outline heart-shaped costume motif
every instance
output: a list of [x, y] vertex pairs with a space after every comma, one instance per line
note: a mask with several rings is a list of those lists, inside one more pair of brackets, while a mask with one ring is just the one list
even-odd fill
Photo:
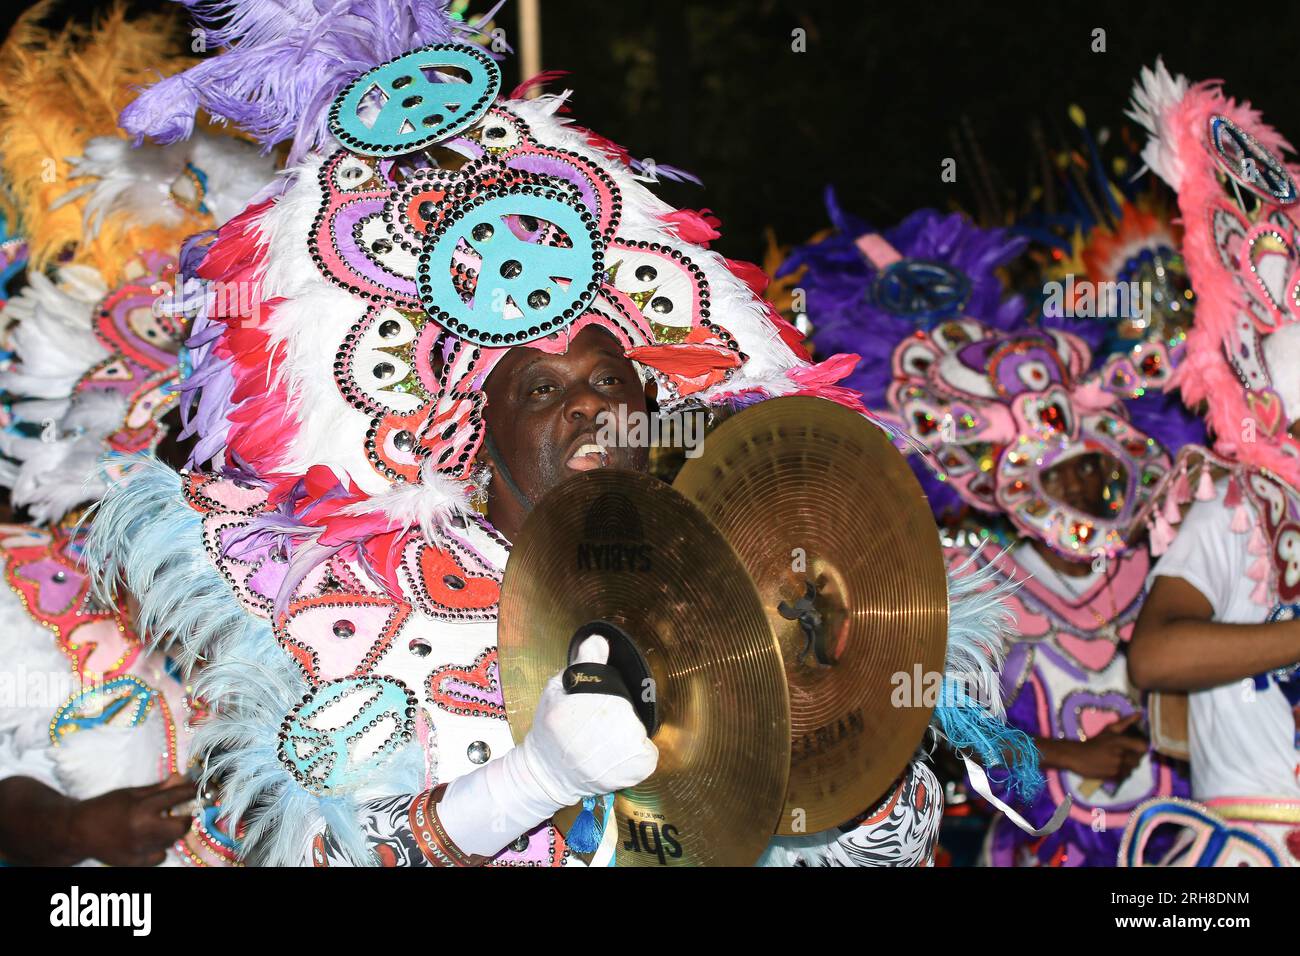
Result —
[[496, 649], [483, 652], [469, 668], [449, 665], [438, 668], [428, 679], [426, 687], [428, 697], [435, 705], [452, 713], [506, 719], [504, 699], [500, 684]]

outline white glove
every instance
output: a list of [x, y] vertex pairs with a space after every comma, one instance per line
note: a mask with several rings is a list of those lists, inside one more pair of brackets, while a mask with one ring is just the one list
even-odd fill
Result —
[[[447, 835], [465, 853], [489, 857], [563, 808], [590, 796], [597, 796], [638, 784], [654, 771], [659, 754], [628, 700], [604, 694], [566, 694], [558, 674], [549, 679], [535, 712], [532, 727], [521, 744], [501, 757], [451, 782], [436, 810]], [[609, 657], [607, 640], [595, 634], [582, 642], [573, 657], [573, 663], [605, 663]]]

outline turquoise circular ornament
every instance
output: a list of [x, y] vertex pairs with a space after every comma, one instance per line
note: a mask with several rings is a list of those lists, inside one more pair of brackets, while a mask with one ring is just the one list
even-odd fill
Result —
[[[418, 700], [402, 683], [387, 677], [366, 676], [327, 682], [311, 693], [281, 724], [279, 759], [302, 787], [318, 795], [344, 791], [364, 783], [375, 769], [413, 738]], [[357, 750], [364, 745], [366, 752]]]
[[[434, 320], [463, 339], [482, 346], [505, 347], [521, 344], [561, 330], [580, 316], [595, 298], [604, 272], [604, 245], [595, 219], [570, 192], [538, 187], [520, 188], [486, 192], [453, 213], [427, 241], [419, 260], [418, 287], [422, 305]], [[456, 250], [473, 252], [481, 261], [471, 300], [466, 301], [453, 282]], [[512, 227], [522, 219], [549, 223], [563, 232], [570, 244], [562, 247], [519, 236]]]
[[[488, 110], [499, 92], [501, 77], [498, 65], [478, 48], [463, 44], [437, 44], [410, 52], [361, 75], [333, 99], [328, 121], [331, 133], [350, 150], [362, 155], [393, 156], [408, 153], [448, 138], [474, 125]], [[469, 76], [466, 83], [433, 80], [430, 74], [451, 69]], [[378, 103], [372, 122], [362, 121], [362, 106]]]

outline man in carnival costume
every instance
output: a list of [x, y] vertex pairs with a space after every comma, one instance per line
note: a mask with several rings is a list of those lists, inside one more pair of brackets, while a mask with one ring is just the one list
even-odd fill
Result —
[[864, 358], [851, 382], [930, 462], [934, 475], [915, 457], [935, 513], [955, 525], [963, 505], [1008, 520], [1021, 540], [1003, 552], [959, 546], [952, 550], [953, 565], [983, 570], [990, 580], [1019, 587], [1009, 601], [1016, 617], [1000, 682], [1009, 722], [1035, 738], [1048, 786], [1025, 813], [1030, 822], [1043, 825], [1069, 796], [1073, 803], [1063, 827], [1044, 838], [995, 819], [985, 845], [984, 862], [993, 865], [1113, 865], [1123, 823], [1132, 807], [1149, 796], [1176, 792], [1181, 783], [1168, 761], [1151, 753], [1139, 732], [1143, 704], [1126, 679], [1123, 649], [1141, 601], [1147, 562], [1145, 549], [1128, 547], [1122, 531], [1169, 464], [1162, 449], [1130, 424], [1123, 402], [1135, 393], [1141, 373], [1122, 355], [1093, 372], [1091, 350], [1082, 337], [1062, 329], [1027, 327], [1023, 299], [1005, 296], [997, 271], [1023, 252], [1025, 240], [973, 226], [960, 215], [921, 210], [881, 235], [841, 210], [828, 193], [835, 235], [797, 251], [785, 269], [800, 268], [817, 347], [859, 351]]
[[[342, 4], [221, 3], [196, 7], [200, 20], [221, 22], [222, 54], [145, 92], [123, 116], [124, 127], [166, 143], [185, 138], [200, 107], [249, 131], [267, 146], [293, 139], [285, 188], [223, 227], [197, 273], [212, 284], [193, 332], [195, 373], [186, 386], [197, 468], [182, 476], [145, 461], [106, 497], [92, 534], [88, 561], [104, 581], [122, 580], [140, 598], [143, 616], [188, 667], [203, 658], [197, 686], [217, 712], [198, 730], [225, 807], [245, 825], [249, 860], [265, 864], [565, 865], [580, 862], [550, 819], [561, 808], [638, 783], [655, 769], [658, 752], [625, 699], [564, 694], [556, 677], [542, 696], [530, 733], [515, 747], [506, 720], [496, 653], [497, 596], [512, 537], [535, 502], [568, 474], [602, 467], [645, 468], [645, 450], [602, 445], [596, 424], [609, 413], [747, 404], [777, 395], [820, 395], [860, 408], [856, 394], [835, 384], [854, 364], [850, 355], [811, 365], [792, 330], [744, 282], [759, 271], [707, 250], [717, 231], [699, 214], [666, 206], [642, 185], [653, 178], [621, 148], [564, 119], [566, 96], [503, 97], [497, 63], [471, 42], [477, 29], [446, 16], [444, 3], [357, 2]], [[765, 861], [781, 864], [914, 865], [929, 862], [940, 812], [939, 790], [928, 767], [914, 761], [878, 805], [839, 829], [773, 843]], [[986, 708], [964, 701], [936, 712], [954, 747], [997, 765], [1009, 762], [1033, 785], [1032, 749]], [[998, 624], [999, 603], [955, 587], [948, 665], [996, 679], [979, 637]], [[608, 650], [597, 637], [579, 647], [579, 660], [602, 661]], [[222, 292], [244, 285], [256, 290], [249, 301]], [[429, 82], [450, 69], [464, 82]]]
[[176, 18], [153, 15], [131, 21], [116, 7], [90, 29], [72, 25], [56, 32], [38, 26], [49, 7], [40, 6], [21, 17], [0, 53], [0, 150], [14, 218], [21, 223], [31, 254], [26, 287], [5, 305], [6, 343], [13, 359], [0, 375], [8, 421], [0, 437], [1, 479], [36, 523], [0, 526], [0, 665], [5, 699], [0, 707], [0, 857], [13, 862], [63, 864], [93, 860], [115, 864], [233, 862], [233, 843], [216, 825], [214, 808], [191, 809], [198, 787], [186, 777], [191, 719], [199, 706], [163, 653], [144, 648], [128, 604], [114, 596], [97, 601], [79, 561], [84, 536], [74, 531], [77, 510], [106, 488], [96, 466], [101, 454], [154, 450], [166, 434], [165, 414], [174, 408], [184, 316], [161, 314], [154, 302], [176, 280], [177, 256], [184, 237], [218, 224], [243, 207], [270, 178], [272, 165], [252, 145], [204, 132], [182, 146], [133, 149], [116, 128], [116, 111], [131, 100], [131, 87], [193, 63], [173, 52], [180, 43]]
[[[1121, 850], [1120, 864], [1295, 866], [1300, 862], [1300, 761], [1297, 756], [1295, 664], [1300, 658], [1296, 545], [1300, 540], [1300, 312], [1297, 308], [1296, 166], [1282, 160], [1292, 147], [1249, 106], [1226, 97], [1217, 82], [1193, 84], [1157, 63], [1135, 86], [1132, 115], [1150, 131], [1143, 158], [1177, 193], [1185, 231], [1182, 250], [1197, 299], [1195, 319], [1173, 382], [1190, 408], [1203, 407], [1214, 448], [1185, 448], [1150, 517], [1152, 552], [1163, 555], [1154, 570], [1149, 598], [1136, 627], [1129, 665], [1135, 684], [1145, 687], [1188, 692], [1192, 795], [1198, 802], [1155, 801], [1136, 812]], [[1164, 856], [1151, 846], [1152, 836], [1164, 826], [1181, 831], [1181, 840]]]

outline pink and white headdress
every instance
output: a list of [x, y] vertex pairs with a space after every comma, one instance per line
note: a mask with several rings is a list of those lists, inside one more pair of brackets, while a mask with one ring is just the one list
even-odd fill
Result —
[[[893, 358], [894, 381], [886, 398], [901, 427], [929, 450], [942, 476], [967, 503], [986, 512], [1005, 513], [1019, 531], [1044, 542], [1064, 556], [1083, 559], [1127, 550], [1126, 532], [1170, 463], [1161, 446], [1130, 424], [1122, 403], [1168, 375], [1168, 367], [1143, 369], [1138, 356], [1118, 353], [1096, 372], [1088, 373], [1092, 354], [1083, 339], [1054, 328], [1005, 332], [968, 320], [916, 331], [896, 347]], [[1085, 513], [1050, 495], [1042, 486], [1042, 473], [1075, 457], [1091, 453], [1107, 455], [1122, 464], [1122, 475], [1108, 485], [1107, 516]]]
[[[269, 4], [222, 5], [249, 34], [191, 72], [161, 81], [124, 114], [124, 125], [140, 134], [180, 135], [184, 122], [173, 109], [160, 118], [151, 112], [176, 89], [195, 90], [207, 110], [244, 121], [268, 146], [296, 130], [298, 162], [288, 170], [282, 194], [234, 218], [212, 242], [199, 275], [210, 284], [206, 313], [196, 326], [191, 431], [201, 436], [194, 460], [240, 466], [286, 488], [315, 465], [327, 467], [359, 496], [354, 512], [385, 508], [386, 493], [410, 506], [410, 486], [421, 485], [424, 513], [461, 508], [483, 436], [483, 381], [513, 344], [564, 352], [571, 337], [591, 323], [607, 329], [658, 387], [661, 409], [752, 400], [784, 394], [820, 394], [859, 407], [854, 394], [833, 384], [853, 368], [849, 355], [810, 365], [793, 330], [754, 292], [762, 273], [707, 249], [718, 233], [702, 214], [670, 207], [646, 189], [646, 174], [616, 146], [563, 117], [568, 95], [502, 96], [496, 62], [465, 39], [471, 28], [415, 31], [416, 51], [394, 50], [386, 62], [357, 64], [341, 54], [329, 62], [349, 68], [327, 75], [334, 97], [289, 91], [322, 113], [319, 123], [308, 110], [294, 123], [261, 124], [267, 110], [233, 102], [224, 85], [235, 82], [221, 58], [267, 47]], [[376, 17], [372, 1], [342, 15]], [[329, 41], [312, 54], [329, 57]]]
[[1232, 460], [1268, 469], [1300, 488], [1300, 444], [1288, 434], [1288, 427], [1300, 418], [1300, 251], [1297, 234], [1297, 166], [1282, 159], [1293, 147], [1251, 108], [1224, 95], [1217, 80], [1193, 84], [1157, 61], [1153, 69], [1144, 69], [1134, 89], [1130, 115], [1150, 132], [1142, 157], [1177, 193], [1183, 221], [1183, 253], [1198, 303], [1184, 358], [1171, 379], [1190, 408], [1205, 402], [1216, 451]]

